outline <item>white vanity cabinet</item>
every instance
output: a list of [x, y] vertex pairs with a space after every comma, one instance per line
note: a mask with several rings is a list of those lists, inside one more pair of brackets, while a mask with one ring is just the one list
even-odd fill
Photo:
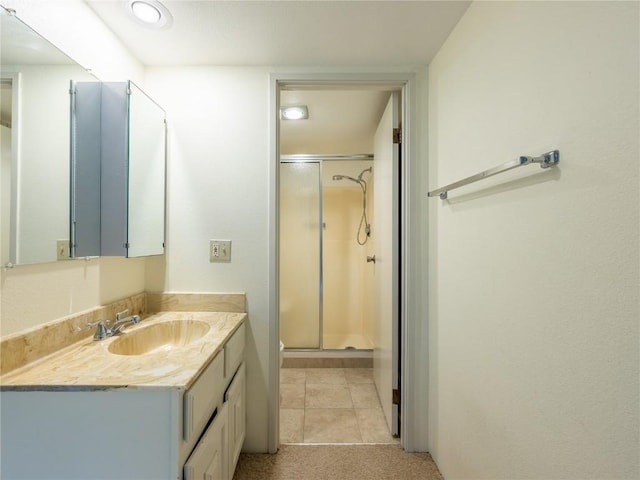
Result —
[[184, 480], [198, 480], [231, 479], [229, 456], [228, 421], [228, 405], [225, 403], [220, 411], [202, 437], [193, 453], [185, 464], [184, 469]]
[[[224, 350], [225, 380], [224, 384], [228, 386], [222, 403], [184, 466], [184, 480], [231, 480], [235, 469], [245, 436], [246, 410], [245, 365], [243, 361], [245, 340], [244, 324], [242, 325], [227, 343]], [[217, 389], [214, 394], [218, 398], [218, 393]]]
[[231, 471], [235, 470], [236, 465], [241, 451], [245, 436], [246, 426], [246, 384], [245, 364], [242, 363], [229, 387], [225, 396], [225, 405], [228, 405], [228, 422], [229, 454]]
[[245, 367], [244, 360], [245, 324], [241, 322], [195, 380], [189, 382], [188, 388], [155, 386], [78, 386], [60, 385], [11, 387], [3, 385], [0, 394], [0, 434], [2, 453], [0, 476], [3, 480], [23, 479], [132, 480], [228, 480], [232, 478], [245, 433]]
[[225, 386], [224, 379], [224, 353], [219, 353], [199, 377], [190, 389], [185, 392], [183, 398], [183, 438], [186, 443], [182, 450], [190, 451], [192, 448], [217, 407], [221, 405]]
[[245, 436], [246, 415], [245, 404], [245, 366], [242, 362], [228, 388], [223, 406], [215, 416], [203, 435], [184, 467], [184, 480], [231, 480], [236, 466]]

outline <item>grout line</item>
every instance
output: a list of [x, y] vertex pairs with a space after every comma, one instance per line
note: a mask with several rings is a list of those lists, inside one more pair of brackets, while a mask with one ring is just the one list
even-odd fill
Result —
[[[364, 443], [364, 440], [363, 429], [358, 417], [358, 416], [355, 410], [355, 405], [354, 408], [354, 414], [360, 435], [360, 437]], [[352, 402], [353, 404], [353, 400], [352, 398]]]
[[306, 414], [307, 408], [306, 404], [307, 384], [306, 382], [307, 378], [306, 371], [305, 369], [304, 376], [304, 398], [303, 396], [304, 402], [303, 414], [302, 423], [302, 439], [303, 443], [305, 442], [306, 434]]

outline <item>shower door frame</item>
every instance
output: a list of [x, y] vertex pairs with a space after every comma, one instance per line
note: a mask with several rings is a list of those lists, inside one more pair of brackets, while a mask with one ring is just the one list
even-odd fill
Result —
[[318, 324], [319, 334], [318, 348], [292, 347], [288, 348], [285, 342], [286, 350], [313, 352], [336, 351], [344, 352], [344, 349], [331, 349], [325, 350], [324, 345], [324, 197], [323, 170], [325, 161], [373, 161], [374, 157], [373, 154], [294, 154], [280, 155], [279, 165], [283, 163], [319, 163], [319, 177], [318, 181], [319, 193], [319, 210], [318, 214], [319, 222], [319, 286], [319, 320]]

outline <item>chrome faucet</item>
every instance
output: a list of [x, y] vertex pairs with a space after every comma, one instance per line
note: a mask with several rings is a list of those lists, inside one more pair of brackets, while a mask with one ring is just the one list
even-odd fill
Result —
[[89, 328], [96, 326], [96, 331], [94, 335], [94, 340], [98, 341], [122, 333], [121, 330], [124, 325], [129, 324], [135, 324], [140, 321], [140, 317], [137, 315], [133, 315], [125, 317], [129, 312], [127, 308], [126, 310], [116, 313], [115, 323], [111, 326], [109, 320], [102, 320], [87, 324], [88, 329]]

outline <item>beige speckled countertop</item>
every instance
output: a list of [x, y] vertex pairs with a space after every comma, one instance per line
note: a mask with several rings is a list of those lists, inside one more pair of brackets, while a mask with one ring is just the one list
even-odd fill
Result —
[[[245, 313], [217, 312], [160, 312], [143, 319], [139, 324], [126, 328], [123, 334], [95, 342], [92, 336], [0, 377], [0, 389], [4, 391], [13, 390], [97, 390], [119, 388], [188, 388], [221, 349], [225, 343], [246, 318]], [[120, 355], [112, 353], [107, 349], [111, 343], [135, 331], [157, 323], [175, 320], [198, 320], [210, 324], [210, 330], [200, 338], [187, 345], [160, 350], [140, 355]]]

